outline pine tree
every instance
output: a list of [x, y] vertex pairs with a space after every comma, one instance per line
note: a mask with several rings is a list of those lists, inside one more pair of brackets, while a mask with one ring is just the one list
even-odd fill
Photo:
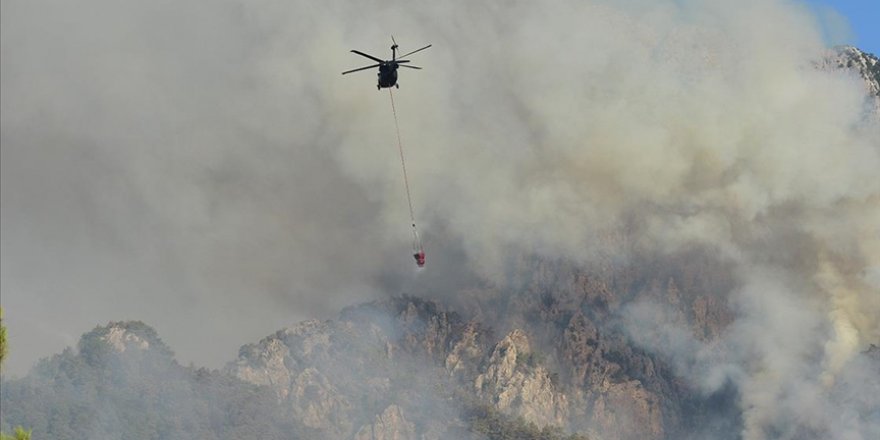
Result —
[[[7, 342], [6, 335], [7, 337], [6, 329], [2, 322], [3, 311], [1, 306], [0, 308], [0, 368], [2, 368], [2, 363], [6, 356], [7, 352]], [[29, 431], [20, 426], [15, 428], [15, 432], [13, 436], [0, 433], [0, 440], [31, 440], [31, 431]]]
[[4, 325], [3, 327], [2, 320], [3, 311], [1, 306], [0, 309], [0, 368], [2, 368], [2, 363], [6, 356], [7, 352], [6, 329]]
[[26, 430], [20, 426], [15, 428], [15, 432], [12, 436], [0, 433], [0, 440], [31, 440], [31, 430]]

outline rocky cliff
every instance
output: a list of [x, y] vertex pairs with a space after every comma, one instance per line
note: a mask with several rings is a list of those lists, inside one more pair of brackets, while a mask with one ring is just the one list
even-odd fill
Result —
[[[459, 309], [408, 295], [347, 308], [335, 320], [302, 322], [241, 348], [238, 357], [221, 372], [181, 367], [153, 329], [139, 322], [111, 323], [83, 335], [76, 353], [71, 350], [45, 361], [25, 379], [3, 383], [4, 423], [23, 423], [50, 438], [106, 437], [121, 431], [132, 438], [235, 438], [239, 437], [379, 440], [484, 439], [518, 438], [615, 440], [701, 438], [738, 439], [743, 429], [737, 389], [731, 385], [710, 393], [690, 388], [666, 357], [646, 352], [622, 322], [630, 307], [649, 298], [661, 298], [670, 306], [667, 318], [700, 340], [713, 341], [729, 324], [730, 311], [710, 291], [725, 286], [723, 265], [705, 260], [674, 273], [658, 269], [630, 272], [619, 266], [609, 279], [600, 271], [579, 269], [542, 261], [524, 262], [524, 276], [515, 285], [487, 287], [500, 293], [449, 299], [449, 303], [481, 304], [470, 309]], [[880, 350], [872, 346], [854, 367], [859, 375], [880, 373]], [[840, 382], [828, 393], [849, 397], [852, 387], [873, 386], [877, 380], [862, 383]], [[505, 320], [493, 321], [489, 310], [503, 311]], [[874, 417], [869, 411], [853, 415], [859, 420]]]
[[[674, 437], [688, 422], [682, 421], [683, 408], [699, 398], [680, 385], [663, 362], [634, 347], [624, 333], [612, 324], [619, 309], [606, 293], [646, 280], [618, 280], [609, 284], [579, 271], [551, 271], [546, 262], [533, 262], [530, 289], [519, 286], [496, 297], [512, 302], [503, 308], [507, 316], [500, 323], [517, 323], [512, 329], [487, 319], [486, 309], [502, 310], [490, 300], [475, 308], [482, 317], [467, 316], [436, 303], [412, 297], [402, 297], [345, 309], [336, 321], [308, 321], [280, 331], [255, 344], [243, 346], [238, 359], [227, 366], [227, 372], [243, 380], [270, 387], [291, 415], [325, 438], [447, 438], [452, 429], [469, 426], [468, 412], [473, 405], [486, 404], [508, 417], [518, 418], [539, 428], [557, 428], [605, 439], [661, 439]], [[713, 334], [721, 324], [706, 317], [725, 314], [706, 296], [682, 293], [667, 279], [664, 294], [677, 296], [684, 309], [681, 316], [703, 334]], [[638, 297], [639, 293], [614, 294], [617, 299]]]
[[819, 68], [831, 71], [844, 71], [861, 78], [864, 82], [869, 104], [880, 118], [880, 62], [876, 55], [862, 51], [854, 46], [840, 46], [828, 52], [821, 60], [816, 63]]

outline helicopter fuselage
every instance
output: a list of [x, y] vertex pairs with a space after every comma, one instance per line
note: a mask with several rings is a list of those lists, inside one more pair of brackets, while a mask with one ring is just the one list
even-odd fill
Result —
[[430, 44], [426, 46], [399, 57], [397, 55], [397, 50], [398, 46], [395, 42], [391, 47], [392, 51], [392, 56], [391, 60], [385, 60], [357, 50], [351, 50], [351, 52], [366, 58], [373, 60], [377, 64], [374, 64], [342, 72], [342, 75], [371, 69], [378, 67], [379, 69], [377, 81], [377, 89], [396, 87], [400, 88], [397, 82], [398, 74], [397, 70], [401, 66], [413, 69], [421, 69], [421, 67], [405, 64], [411, 62], [406, 57], [431, 47]]
[[397, 75], [398, 66], [396, 63], [390, 62], [386, 62], [379, 66], [377, 89], [394, 87], [397, 83], [398, 73]]

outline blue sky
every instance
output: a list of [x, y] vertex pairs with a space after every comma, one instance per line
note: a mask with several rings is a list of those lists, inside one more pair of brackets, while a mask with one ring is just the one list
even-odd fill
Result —
[[863, 50], [880, 56], [880, 0], [803, 0], [815, 10], [825, 31], [826, 37], [830, 44], [851, 44]]

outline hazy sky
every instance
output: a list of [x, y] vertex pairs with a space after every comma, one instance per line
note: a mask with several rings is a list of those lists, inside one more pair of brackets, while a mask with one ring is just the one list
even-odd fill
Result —
[[[346, 81], [338, 72], [352, 63], [346, 48], [365, 39], [377, 42], [374, 52], [385, 47], [385, 30], [365, 25], [356, 28], [370, 37], [345, 30], [344, 20], [310, 24], [306, 3], [175, 2], [91, 1], [76, 5], [61, 1], [2, 2], [2, 292], [12, 346], [7, 371], [20, 374], [35, 360], [76, 342], [81, 333], [110, 320], [140, 319], [154, 326], [184, 361], [193, 360], [216, 367], [233, 358], [238, 346], [306, 317], [330, 317], [343, 304], [371, 299], [384, 266], [403, 267], [409, 262], [407, 238], [386, 237], [387, 230], [377, 227], [382, 200], [339, 170], [334, 146], [344, 138], [359, 136], [346, 127], [360, 113], [376, 112], [386, 134], [391, 136], [387, 96], [371, 94], [369, 76]], [[321, 94], [354, 96], [350, 108], [330, 111]], [[393, 154], [376, 160], [397, 160]], [[322, 15], [332, 17], [332, 5]]]
[[[849, 73], [817, 70], [813, 63], [847, 28], [807, 6], [782, 0], [603, 0], [559, 2], [371, 2], [131, 0], [4, 0], [0, 6], [0, 123], [0, 288], [10, 336], [9, 374], [23, 374], [35, 360], [75, 343], [81, 333], [112, 320], [140, 319], [153, 326], [182, 360], [217, 368], [235, 357], [238, 347], [305, 318], [330, 318], [343, 306], [405, 291], [437, 297], [472, 275], [498, 278], [509, 250], [586, 263], [594, 254], [631, 246], [663, 252], [698, 243], [733, 263], [740, 284], [730, 300], [738, 316], [725, 338], [746, 409], [747, 439], [758, 439], [776, 415], [823, 414], [840, 406], [823, 391], [869, 343], [880, 343], [880, 239], [876, 228], [880, 221], [880, 124], [865, 112], [865, 84]], [[376, 92], [374, 72], [341, 76], [339, 72], [370, 63], [348, 49], [387, 56], [392, 31], [404, 51], [435, 44], [412, 60], [425, 70], [401, 72], [401, 89], [395, 92], [416, 211], [428, 251], [428, 269], [417, 273], [409, 252], [409, 222], [387, 91]], [[809, 400], [785, 397], [803, 385], [817, 393]]]
[[808, 3], [814, 6], [818, 16], [828, 31], [827, 36], [832, 43], [839, 44], [851, 44], [879, 56], [880, 52], [880, 28], [877, 24], [880, 20], [880, 2], [869, 0], [808, 0]]

